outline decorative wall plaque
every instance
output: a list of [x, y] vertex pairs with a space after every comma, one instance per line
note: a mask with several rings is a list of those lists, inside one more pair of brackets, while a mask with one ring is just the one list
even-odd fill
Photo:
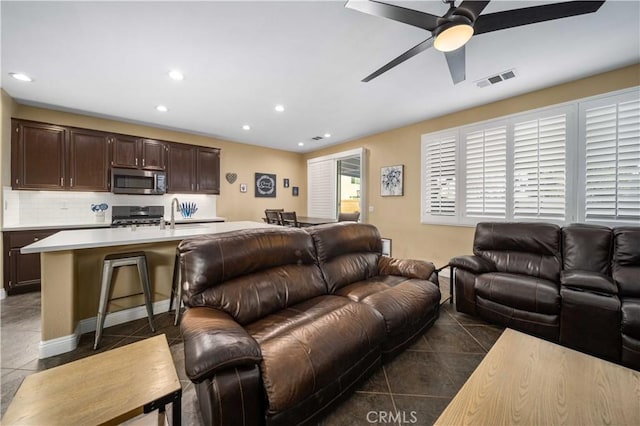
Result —
[[255, 173], [255, 197], [276, 197], [276, 174], [260, 173]]

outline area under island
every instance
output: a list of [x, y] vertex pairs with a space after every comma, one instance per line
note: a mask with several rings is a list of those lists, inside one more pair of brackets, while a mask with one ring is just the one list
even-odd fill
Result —
[[[168, 310], [176, 248], [180, 241], [189, 237], [273, 226], [258, 222], [241, 221], [237, 222], [207, 223], [178, 225], [176, 229], [152, 227], [95, 229], [62, 231], [22, 248], [21, 253], [41, 253], [41, 341], [39, 347], [39, 357], [43, 358], [74, 350], [81, 335], [95, 330], [99, 299], [102, 264], [105, 254], [144, 251], [146, 255], [153, 299], [154, 314]], [[122, 267], [113, 272], [113, 298], [119, 298], [110, 305], [105, 327], [147, 316], [136, 269], [132, 267]]]

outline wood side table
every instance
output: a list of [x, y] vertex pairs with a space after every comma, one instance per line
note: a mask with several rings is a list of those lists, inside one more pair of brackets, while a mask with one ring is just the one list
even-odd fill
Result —
[[27, 376], [12, 401], [2, 420], [2, 425], [79, 425], [118, 424], [126, 420], [157, 409], [163, 412], [166, 404], [173, 403], [173, 425], [181, 425], [181, 402], [182, 392], [165, 335], [164, 334]]

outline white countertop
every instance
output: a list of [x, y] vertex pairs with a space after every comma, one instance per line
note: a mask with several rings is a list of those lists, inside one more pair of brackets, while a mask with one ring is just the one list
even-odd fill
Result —
[[93, 248], [134, 244], [141, 244], [180, 240], [190, 237], [201, 235], [220, 233], [244, 229], [265, 228], [277, 226], [258, 222], [240, 221], [236, 222], [225, 222], [182, 224], [171, 230], [168, 225], [163, 231], [158, 227], [138, 227], [134, 230], [127, 228], [83, 229], [62, 231], [22, 248], [21, 253], [25, 254]]
[[[72, 229], [95, 228], [107, 228], [111, 226], [110, 220], [105, 222], [73, 223], [35, 224], [23, 224], [7, 225], [2, 227], [2, 231], [38, 230], [57, 229]], [[216, 222], [225, 222], [225, 217], [214, 217], [212, 218], [200, 218], [180, 219], [176, 219], [176, 224], [193, 223]]]

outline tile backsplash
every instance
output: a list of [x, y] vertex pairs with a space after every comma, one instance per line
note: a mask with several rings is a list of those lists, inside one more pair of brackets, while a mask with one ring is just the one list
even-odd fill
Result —
[[[4, 202], [3, 227], [30, 225], [48, 226], [53, 225], [79, 225], [96, 223], [95, 213], [90, 210], [91, 204], [107, 203], [109, 207], [105, 212], [105, 223], [111, 223], [112, 205], [163, 205], [165, 209], [165, 218], [170, 219], [170, 202], [176, 196], [181, 203], [186, 202], [197, 203], [198, 210], [192, 219], [208, 219], [216, 217], [216, 207], [217, 195], [195, 194], [133, 195], [116, 194], [104, 192], [41, 191], [21, 191], [13, 190], [9, 187], [3, 187]], [[180, 214], [176, 212], [176, 219], [181, 219]]]

